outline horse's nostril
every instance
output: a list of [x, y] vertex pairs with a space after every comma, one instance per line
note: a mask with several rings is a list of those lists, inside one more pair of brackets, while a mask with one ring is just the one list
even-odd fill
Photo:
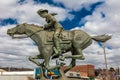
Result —
[[7, 31], [7, 34], [11, 36], [12, 34], [9, 28]]

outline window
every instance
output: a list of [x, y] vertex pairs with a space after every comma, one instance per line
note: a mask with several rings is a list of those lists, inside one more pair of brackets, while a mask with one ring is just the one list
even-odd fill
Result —
[[81, 74], [77, 74], [75, 75], [79, 77], [80, 75]]
[[73, 76], [73, 73], [68, 74], [71, 76]]

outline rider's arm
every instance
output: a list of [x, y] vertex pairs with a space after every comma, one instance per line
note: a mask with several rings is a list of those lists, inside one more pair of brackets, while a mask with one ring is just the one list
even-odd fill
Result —
[[46, 18], [50, 21], [46, 22], [48, 23], [44, 25], [46, 29], [47, 28], [53, 27], [56, 22], [56, 20], [53, 16], [49, 14], [49, 16], [48, 14]]

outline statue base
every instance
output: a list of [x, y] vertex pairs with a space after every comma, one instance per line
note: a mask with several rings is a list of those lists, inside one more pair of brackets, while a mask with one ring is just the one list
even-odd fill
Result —
[[56, 79], [48, 79], [42, 78], [39, 80], [68, 80], [70, 79], [65, 76], [61, 77], [60, 77]]
[[[54, 80], [81, 80], [77, 78], [59, 78], [57, 79], [51, 79]], [[39, 79], [42, 80], [52, 80], [50, 79]]]
[[[54, 80], [79, 80], [81, 79], [73, 78], [62, 77], [57, 79], [51, 79]], [[33, 77], [28, 77], [23, 80], [37, 80], [33, 78], [31, 78]], [[52, 80], [50, 79], [39, 79], [42, 80]]]

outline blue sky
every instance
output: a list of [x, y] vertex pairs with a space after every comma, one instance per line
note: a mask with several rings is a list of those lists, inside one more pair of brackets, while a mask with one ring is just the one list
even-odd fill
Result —
[[[111, 66], [118, 67], [116, 66], [120, 65], [119, 58], [120, 56], [118, 52], [120, 51], [120, 40], [119, 42], [120, 36], [120, 28], [120, 18], [119, 1], [115, 0], [65, 0], [9, 0], [5, 1], [1, 0], [0, 3], [0, 12], [1, 10], [0, 20], [0, 66], [6, 66], [25, 67], [31, 67], [27, 65], [31, 65], [32, 68], [36, 66], [30, 62], [27, 58], [31, 55], [37, 55], [38, 53], [37, 46], [34, 46], [33, 42], [30, 38], [21, 40], [18, 39], [14, 40], [9, 37], [6, 33], [7, 29], [11, 28], [17, 25], [18, 24], [25, 23], [23, 22], [30, 23], [40, 25], [40, 26], [45, 24], [45, 20], [42, 18], [36, 13], [38, 9], [48, 9], [50, 14], [51, 13], [55, 12], [59, 14], [55, 16], [57, 20], [61, 23], [65, 30], [68, 30], [81, 29], [90, 34], [91, 36], [96, 35], [108, 33], [106, 34], [112, 34], [112, 39], [105, 43], [106, 49], [107, 54], [108, 64], [109, 68]], [[104, 59], [103, 50], [100, 43], [93, 41], [93, 44], [83, 51], [84, 55], [87, 58], [83, 61], [78, 60], [76, 64], [93, 64], [97, 66], [95, 67], [104, 67]], [[66, 60], [66, 63], [69, 64], [69, 60]], [[55, 65], [53, 64], [51, 63], [51, 65]], [[54, 62], [54, 59], [53, 61], [50, 62]], [[10, 61], [12, 60], [13, 62]], [[3, 64], [6, 63], [8, 64]]]
[[[80, 9], [82, 10], [74, 11], [76, 10], [71, 10], [69, 13], [75, 16], [74, 17], [72, 20], [69, 20], [66, 16], [66, 19], [64, 21], [60, 21], [60, 22], [63, 26], [65, 30], [69, 30], [76, 27], [77, 26], [84, 26], [84, 25], [86, 21], [82, 21], [82, 20], [84, 17], [92, 14], [96, 7], [98, 7], [103, 4], [104, 4], [104, 1], [99, 1], [97, 2], [89, 5], [89, 8], [91, 9], [86, 9], [84, 6]], [[43, 3], [44, 4], [45, 3], [46, 5], [46, 3], [50, 5], [57, 6], [62, 8], [66, 8], [63, 4], [59, 4], [55, 3], [51, 0], [34, 0], [34, 3], [39, 5], [39, 3]], [[18, 23], [17, 19], [11, 18], [5, 18], [7, 19], [2, 19], [0, 23], [2, 23], [0, 25], [5, 26], [3, 25], [10, 24], [18, 24]], [[24, 0], [19, 0], [18, 3], [20, 4], [22, 4], [26, 1]], [[104, 15], [102, 12], [101, 15]]]

